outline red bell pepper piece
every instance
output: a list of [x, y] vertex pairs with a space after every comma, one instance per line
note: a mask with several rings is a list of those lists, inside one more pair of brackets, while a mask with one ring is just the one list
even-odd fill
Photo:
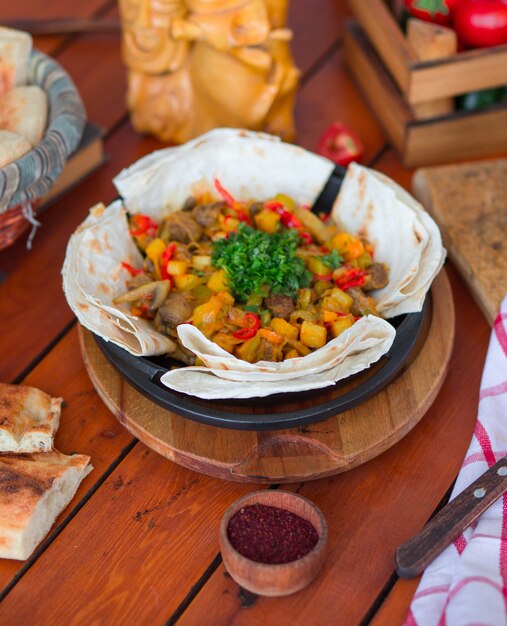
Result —
[[507, 2], [500, 0], [460, 0], [454, 11], [454, 27], [460, 42], [468, 46], [478, 48], [495, 46], [507, 43]]
[[351, 268], [339, 276], [335, 279], [335, 283], [338, 287], [344, 291], [352, 287], [361, 287], [365, 281], [366, 271], [355, 268]]
[[329, 126], [320, 139], [317, 149], [317, 152], [321, 155], [344, 167], [353, 161], [359, 161], [363, 158], [364, 151], [361, 140], [357, 134], [348, 128], [342, 122], [335, 122]]
[[273, 211], [280, 215], [281, 220], [280, 220], [285, 227], [298, 229], [302, 228], [302, 223], [298, 218], [285, 208], [282, 202], [272, 200], [274, 201], [268, 201], [264, 203], [264, 207], [269, 210]]
[[139, 269], [135, 268], [130, 264], [126, 262], [121, 262], [122, 267], [128, 271], [131, 275], [133, 277], [134, 277], [142, 273], [143, 273], [143, 269]]
[[243, 222], [249, 225], [251, 224], [250, 218], [242, 208], [242, 205], [239, 201], [235, 200], [231, 193], [223, 187], [218, 178], [214, 178], [214, 185], [217, 191], [221, 196], [226, 204], [232, 209], [234, 210], [236, 214], [239, 221]]
[[173, 243], [169, 244], [162, 254], [161, 257], [161, 266], [160, 264], [161, 271], [161, 275], [163, 280], [170, 280], [172, 285], [172, 278], [167, 271], [167, 265], [168, 261], [172, 259], [176, 250], [176, 245], [173, 241]]
[[233, 337], [242, 340], [247, 340], [253, 338], [256, 334], [261, 325], [260, 318], [256, 314], [250, 313], [246, 313], [242, 320], [243, 327], [237, 331], [233, 332]]
[[304, 242], [309, 245], [313, 243], [313, 239], [311, 235], [308, 231], [301, 231], [300, 230], [299, 235]]
[[146, 215], [140, 214], [135, 214], [131, 219], [131, 226], [130, 231], [131, 235], [136, 237], [144, 235], [155, 236], [158, 230], [158, 224], [150, 217]]

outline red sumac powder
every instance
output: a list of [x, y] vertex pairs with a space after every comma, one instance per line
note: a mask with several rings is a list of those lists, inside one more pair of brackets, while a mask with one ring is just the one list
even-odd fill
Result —
[[315, 528], [311, 523], [300, 516], [282, 508], [259, 504], [245, 506], [237, 511], [230, 519], [227, 530], [229, 540], [234, 549], [244, 556], [254, 561], [269, 564], [278, 564], [290, 562], [301, 558], [311, 551], [318, 542], [318, 534]]

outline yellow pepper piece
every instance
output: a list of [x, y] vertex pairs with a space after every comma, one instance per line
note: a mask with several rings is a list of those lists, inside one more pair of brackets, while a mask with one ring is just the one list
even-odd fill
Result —
[[320, 348], [326, 344], [327, 336], [327, 331], [325, 327], [306, 320], [301, 324], [300, 338], [301, 342], [306, 346], [310, 348]]
[[151, 260], [154, 266], [155, 273], [157, 278], [161, 279], [160, 264], [160, 259], [167, 246], [166, 242], [160, 238], [155, 238], [146, 247], [145, 251], [147, 258]]
[[364, 245], [360, 239], [348, 233], [340, 232], [332, 237], [330, 241], [330, 247], [337, 250], [344, 259], [345, 261], [349, 262], [354, 260], [361, 256], [364, 252]]
[[258, 330], [257, 334], [265, 339], [271, 343], [275, 345], [281, 345], [284, 341], [284, 337], [276, 332], [273, 331], [266, 328], [262, 328]]
[[184, 260], [176, 260], [172, 259], [167, 262], [166, 269], [168, 273], [174, 276], [178, 276], [186, 274], [189, 266], [188, 262]]
[[186, 291], [191, 290], [198, 286], [201, 282], [201, 278], [193, 274], [180, 274], [174, 276], [174, 282], [177, 289], [182, 291]]
[[219, 292], [228, 290], [228, 284], [227, 277], [225, 269], [221, 268], [223, 269], [218, 270], [212, 274], [207, 283], [207, 285], [211, 290], [215, 292]]
[[292, 212], [294, 209], [296, 204], [294, 199], [289, 196], [285, 194], [279, 193], [274, 197], [274, 201], [281, 202], [288, 211]]
[[258, 229], [271, 234], [277, 232], [280, 222], [280, 215], [274, 211], [268, 210], [263, 210], [254, 216], [255, 225]]

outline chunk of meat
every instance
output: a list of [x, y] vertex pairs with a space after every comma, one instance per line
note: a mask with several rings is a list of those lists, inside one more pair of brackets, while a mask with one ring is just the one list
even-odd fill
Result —
[[160, 307], [154, 320], [157, 330], [166, 334], [180, 324], [186, 321], [191, 317], [193, 310], [193, 306], [187, 298], [182, 293], [170, 293], [161, 307]]
[[386, 286], [388, 282], [388, 271], [386, 265], [382, 263], [372, 263], [367, 269], [367, 273], [365, 277], [365, 282], [362, 288], [366, 291], [380, 289]]
[[216, 203], [208, 204], [203, 204], [195, 206], [192, 211], [192, 216], [198, 224], [204, 228], [206, 228], [217, 222], [221, 209], [226, 205], [220, 201]]
[[161, 225], [160, 236], [166, 241], [175, 241], [184, 243], [188, 243], [199, 240], [204, 232], [202, 228], [189, 213], [178, 212], [168, 216]]
[[351, 313], [356, 317], [368, 315], [369, 314], [379, 316], [374, 299], [366, 295], [361, 288], [354, 287], [347, 290], [346, 293], [353, 298], [354, 302], [351, 308]]
[[270, 311], [274, 317], [285, 319], [289, 319], [288, 318], [294, 309], [294, 303], [291, 297], [284, 295], [271, 293], [264, 301], [265, 305]]

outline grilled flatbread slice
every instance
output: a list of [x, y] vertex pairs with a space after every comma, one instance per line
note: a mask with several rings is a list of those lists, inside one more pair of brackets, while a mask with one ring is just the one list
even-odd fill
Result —
[[31, 150], [32, 146], [26, 138], [11, 131], [0, 129], [0, 168], [16, 160]]
[[23, 560], [27, 559], [46, 535], [59, 514], [72, 499], [84, 477], [93, 469], [90, 463], [90, 457], [83, 455], [66, 456], [54, 449], [52, 452], [32, 454], [0, 454], [0, 558]]
[[43, 89], [36, 85], [16, 87], [0, 96], [0, 129], [14, 132], [24, 137], [34, 147], [43, 137], [47, 122], [48, 108], [47, 96]]
[[0, 452], [14, 452], [18, 453], [45, 452], [51, 451], [53, 447], [53, 437], [59, 425], [62, 398], [52, 398], [42, 391], [33, 387], [0, 383]]
[[0, 27], [0, 93], [3, 93], [18, 85], [23, 85], [27, 83], [29, 58], [32, 48], [32, 37], [28, 33], [21, 31], [4, 27]]

